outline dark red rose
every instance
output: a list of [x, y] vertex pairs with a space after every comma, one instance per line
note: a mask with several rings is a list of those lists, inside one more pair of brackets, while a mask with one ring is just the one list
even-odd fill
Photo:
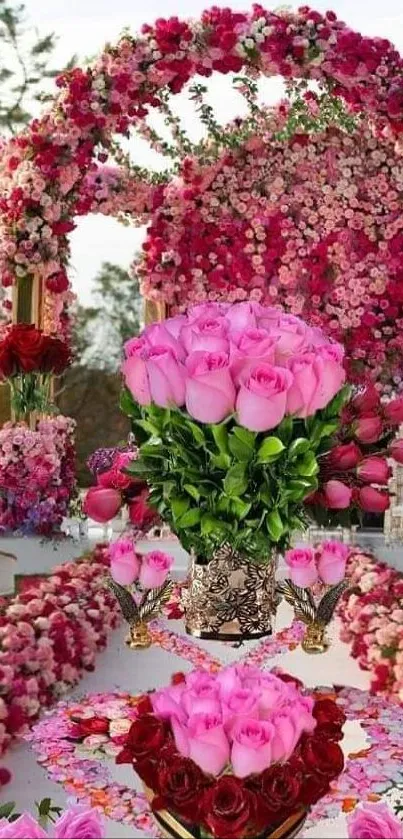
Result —
[[136, 710], [139, 717], [145, 714], [153, 714], [153, 706], [150, 697], [147, 693], [146, 695], [142, 696], [137, 705], [136, 706]]
[[321, 799], [325, 795], [327, 794], [330, 788], [330, 784], [328, 778], [319, 775], [311, 774], [305, 775], [303, 777], [300, 792], [300, 800], [301, 804], [307, 807], [311, 806]]
[[329, 723], [342, 727], [346, 721], [346, 717], [344, 712], [340, 706], [337, 703], [330, 699], [320, 699], [315, 702], [312, 713], [316, 720], [317, 720], [318, 726]]
[[279, 766], [274, 766], [264, 771], [258, 779], [262, 798], [269, 811], [276, 812], [280, 811], [286, 813], [295, 809], [299, 802], [301, 779], [299, 772], [292, 765], [286, 764]]
[[337, 743], [324, 741], [314, 736], [305, 739], [301, 744], [301, 757], [305, 766], [308, 770], [316, 775], [323, 776], [330, 780], [335, 778], [342, 772], [344, 765], [344, 758], [342, 750]]
[[31, 324], [25, 324], [15, 324], [11, 329], [9, 333], [9, 341], [14, 356], [18, 361], [18, 366], [22, 372], [31, 372], [39, 368], [43, 350], [43, 333]]
[[44, 335], [44, 345], [40, 368], [43, 373], [54, 373], [59, 376], [70, 364], [71, 358], [69, 349], [66, 343], [57, 338]]
[[74, 725], [73, 736], [78, 737], [85, 737], [92, 735], [107, 734], [109, 731], [109, 719], [93, 717], [87, 719], [73, 718]]
[[184, 683], [186, 680], [185, 674], [181, 672], [177, 672], [172, 675], [171, 679], [171, 683], [172, 685], [176, 685]]
[[164, 761], [157, 774], [157, 788], [158, 794], [153, 802], [153, 809], [168, 809], [180, 816], [193, 822], [197, 822], [199, 818], [199, 810], [204, 790], [208, 784], [208, 779], [192, 760], [177, 756]]
[[15, 364], [13, 355], [8, 336], [0, 342], [0, 379], [3, 378], [5, 379], [10, 377], [15, 371]]
[[243, 837], [247, 827], [252, 827], [255, 821], [256, 807], [256, 796], [251, 790], [247, 789], [241, 780], [233, 776], [223, 776], [217, 780], [213, 787], [206, 791], [202, 800], [201, 813], [205, 824], [217, 839], [229, 839]]
[[129, 731], [125, 748], [131, 752], [133, 760], [141, 760], [149, 756], [154, 755], [161, 750], [167, 739], [167, 730], [164, 722], [151, 714], [144, 714], [134, 721]]
[[301, 689], [303, 688], [303, 683], [296, 677], [286, 672], [276, 671], [276, 676], [284, 682], [287, 683], [293, 684], [296, 688]]

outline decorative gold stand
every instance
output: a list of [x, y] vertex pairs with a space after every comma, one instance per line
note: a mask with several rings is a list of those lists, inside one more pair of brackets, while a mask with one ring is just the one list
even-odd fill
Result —
[[147, 623], [143, 622], [131, 625], [129, 633], [126, 637], [125, 642], [130, 649], [145, 649], [150, 647], [152, 643], [152, 638]]
[[330, 644], [326, 636], [326, 626], [323, 624], [315, 622], [307, 625], [304, 638], [301, 644], [303, 651], [309, 654], [318, 654], [326, 652], [329, 648]]

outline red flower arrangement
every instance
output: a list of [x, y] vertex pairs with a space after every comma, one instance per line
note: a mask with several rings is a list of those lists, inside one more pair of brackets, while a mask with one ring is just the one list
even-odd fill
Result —
[[46, 334], [32, 324], [19, 323], [6, 328], [0, 339], [0, 379], [8, 380], [11, 386], [12, 406], [19, 419], [26, 414], [35, 411], [44, 412], [49, 410], [50, 404], [50, 387], [51, 375], [61, 375], [71, 362], [70, 350], [65, 342], [54, 336]]
[[[300, 690], [301, 683], [284, 674], [263, 673], [252, 667], [229, 667], [213, 677], [201, 670], [175, 677], [170, 688], [142, 696], [137, 707], [138, 714], [129, 731], [117, 763], [131, 763], [147, 788], [155, 815], [163, 826], [167, 811], [189, 830], [196, 826], [217, 839], [241, 839], [248, 836], [267, 835], [290, 819], [294, 825], [301, 823], [309, 807], [329, 791], [331, 782], [343, 771], [344, 757], [338, 742], [343, 736], [344, 713], [332, 699], [304, 697]], [[284, 691], [284, 706], [269, 705], [267, 687], [279, 696]], [[210, 772], [203, 770], [202, 765], [212, 767], [221, 749], [220, 763]], [[223, 716], [217, 721], [211, 709], [219, 705]], [[185, 723], [186, 707], [190, 714]], [[257, 760], [262, 769], [256, 772]], [[256, 768], [248, 774], [248, 766]], [[190, 754], [186, 743], [189, 736]], [[248, 704], [250, 720], [245, 710]]]
[[84, 512], [95, 521], [105, 524], [118, 514], [122, 507], [127, 506], [130, 523], [136, 528], [149, 528], [158, 517], [157, 513], [148, 503], [149, 491], [144, 481], [126, 473], [125, 469], [137, 456], [137, 446], [126, 446], [119, 448], [101, 449], [94, 452], [87, 461], [87, 466], [96, 479], [96, 486], [91, 487], [88, 491], [84, 502]]

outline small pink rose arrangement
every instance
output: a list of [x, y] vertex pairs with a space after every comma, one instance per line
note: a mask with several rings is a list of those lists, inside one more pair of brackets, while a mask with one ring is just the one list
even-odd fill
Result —
[[110, 567], [111, 574], [116, 583], [123, 586], [130, 586], [134, 584], [139, 588], [147, 590], [161, 587], [165, 583], [174, 561], [172, 557], [158, 550], [143, 554], [138, 553], [132, 537], [125, 535], [109, 546]]
[[349, 839], [403, 839], [403, 823], [387, 804], [380, 802], [375, 803], [365, 803], [355, 809], [353, 813], [349, 815], [347, 820], [348, 828], [348, 835]]
[[347, 545], [337, 541], [325, 541], [315, 548], [308, 546], [297, 547], [286, 552], [285, 559], [291, 581], [297, 586], [304, 588], [309, 588], [320, 582], [328, 586], [338, 585], [344, 578], [349, 550]]
[[[106, 833], [103, 821], [96, 809], [78, 805], [70, 808], [62, 813], [60, 809], [52, 806], [47, 798], [38, 805], [39, 821], [26, 812], [16, 817], [13, 813], [14, 808], [12, 804], [3, 806], [1, 810], [7, 810], [9, 817], [0, 818], [0, 839], [51, 839], [100, 839], [104, 839]], [[47, 825], [49, 821], [52, 826], [48, 833]], [[8, 821], [11, 815], [13, 820]]]

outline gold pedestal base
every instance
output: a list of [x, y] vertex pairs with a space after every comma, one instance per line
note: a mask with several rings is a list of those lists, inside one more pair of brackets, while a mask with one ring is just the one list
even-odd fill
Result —
[[146, 649], [150, 647], [152, 643], [152, 638], [147, 624], [143, 622], [141, 623], [131, 625], [129, 634], [125, 640], [126, 645], [131, 649]]
[[308, 625], [306, 631], [305, 636], [301, 644], [303, 651], [309, 654], [320, 654], [326, 652], [331, 645], [326, 636], [326, 626], [322, 624], [313, 622], [313, 623]]

